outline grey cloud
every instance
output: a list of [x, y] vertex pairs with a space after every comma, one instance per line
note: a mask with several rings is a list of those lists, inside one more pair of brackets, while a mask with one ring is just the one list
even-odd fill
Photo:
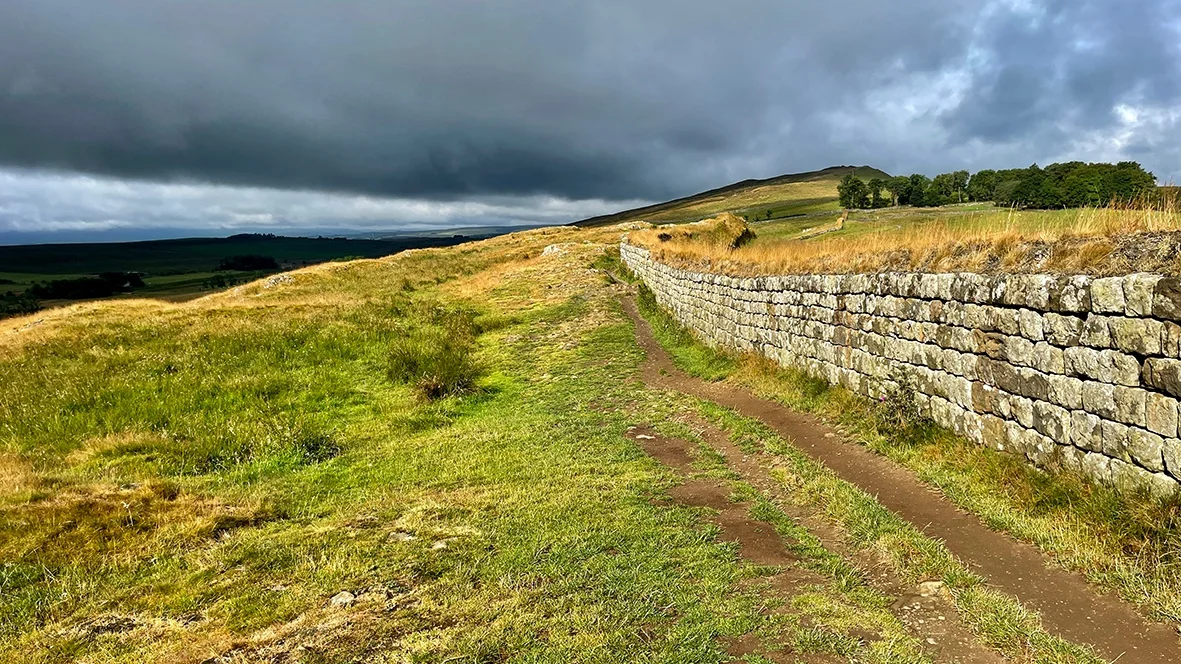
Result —
[[[125, 177], [190, 177], [218, 182], [436, 197], [497, 193], [656, 198], [714, 184], [733, 159], [768, 159], [775, 168], [819, 166], [796, 158], [794, 146], [759, 144], [789, 118], [805, 128], [812, 117], [872, 80], [881, 63], [895, 63], [902, 71], [938, 67], [956, 48], [961, 12], [973, 9], [972, 1], [917, 0], [888, 7], [876, 2], [828, 3], [623, 1], [556, 3], [538, 0], [505, 3], [272, 0], [155, 3], [129, 0], [9, 0], [0, 6], [0, 97], [0, 159], [10, 165], [66, 168]], [[788, 141], [816, 139], [792, 133]]]
[[154, 235], [191, 233], [199, 229], [226, 234], [248, 231], [295, 232], [402, 230], [450, 228], [474, 225], [553, 225], [647, 203], [641, 200], [570, 200], [544, 196], [488, 196], [478, 200], [435, 201], [423, 199], [392, 199], [367, 196], [186, 183], [143, 183], [81, 175], [41, 172], [0, 171], [0, 245], [36, 234], [42, 241], [56, 234], [65, 237], [97, 237], [123, 231], [121, 237], [149, 227]]
[[[490, 196], [555, 197], [562, 199], [661, 199], [745, 178], [854, 162], [903, 171], [1023, 164], [1067, 154], [1095, 155], [1104, 135], [1150, 130], [1127, 126], [1112, 110], [1120, 102], [1141, 106], [1160, 116], [1179, 102], [1178, 27], [1160, 19], [1177, 15], [1178, 0], [856, 0], [802, 3], [767, 0], [611, 0], [479, 2], [474, 0], [204, 0], [7, 0], [0, 4], [0, 163], [13, 168], [55, 168], [125, 178], [167, 181], [177, 178], [223, 184], [347, 192], [421, 200], [469, 202]], [[1164, 139], [1140, 135], [1121, 138], [1160, 173], [1175, 155]], [[1176, 137], [1177, 121], [1161, 119], [1150, 128]]]
[[[1118, 128], [1117, 106], [1127, 104], [1157, 108], [1177, 106], [1181, 99], [1181, 31], [1174, 19], [1181, 4], [1175, 0], [1100, 1], [1048, 0], [1044, 2], [1016, 3], [1011, 10], [986, 13], [978, 26], [979, 38], [973, 43], [983, 63], [971, 72], [971, 83], [959, 106], [941, 118], [952, 142], [976, 139], [988, 142], [1025, 141], [1031, 158], [1071, 151], [1071, 145], [1083, 132]], [[1156, 166], [1171, 166], [1149, 156]]]

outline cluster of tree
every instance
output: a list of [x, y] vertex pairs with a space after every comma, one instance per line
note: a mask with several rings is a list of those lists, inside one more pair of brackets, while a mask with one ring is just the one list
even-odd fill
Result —
[[231, 270], [238, 271], [275, 270], [279, 269], [279, 265], [273, 257], [259, 255], [240, 255], [222, 259], [216, 270], [221, 271]]
[[866, 182], [851, 174], [845, 177], [838, 186], [841, 207], [861, 209], [900, 205], [931, 207], [964, 202], [993, 202], [998, 205], [1040, 209], [1093, 206], [1135, 202], [1157, 192], [1155, 177], [1136, 162], [1121, 162], [1116, 164], [1069, 162], [1052, 164], [1044, 169], [1036, 165], [1023, 169], [983, 170], [971, 175], [965, 170], [941, 174], [932, 179], [920, 174], [883, 179], [876, 178]]
[[42, 308], [39, 300], [35, 297], [28, 293], [17, 293], [9, 291], [0, 296], [0, 317], [23, 315], [36, 312]]
[[42, 299], [84, 299], [106, 297], [117, 293], [128, 292], [145, 286], [140, 273], [132, 272], [104, 272], [96, 276], [57, 280], [37, 284], [29, 288], [27, 292], [34, 297]]

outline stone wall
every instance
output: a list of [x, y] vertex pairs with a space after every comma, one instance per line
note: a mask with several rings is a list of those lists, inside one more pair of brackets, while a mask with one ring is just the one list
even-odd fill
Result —
[[976, 442], [1020, 455], [1041, 469], [1076, 469], [1102, 482], [1128, 489], [1143, 487], [1156, 494], [1174, 493], [1181, 478], [1181, 441], [1178, 433], [1181, 361], [1181, 305], [1181, 281], [1145, 273], [1118, 277], [904, 273], [765, 276], [742, 278], [683, 270], [652, 260], [648, 250], [625, 243], [620, 246], [624, 263], [651, 288], [658, 302], [709, 345], [755, 352], [861, 394], [880, 397], [905, 374], [913, 382], [920, 407], [936, 422]]

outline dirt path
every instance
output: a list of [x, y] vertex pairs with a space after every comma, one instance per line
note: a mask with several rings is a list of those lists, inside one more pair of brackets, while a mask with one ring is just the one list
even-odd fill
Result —
[[647, 354], [642, 380], [656, 387], [680, 391], [727, 407], [763, 422], [808, 455], [831, 469], [841, 478], [856, 485], [930, 537], [942, 540], [949, 549], [992, 586], [1015, 596], [1023, 605], [1040, 613], [1045, 629], [1067, 640], [1092, 646], [1101, 657], [1124, 664], [1181, 662], [1181, 642], [1171, 627], [1149, 622], [1130, 605], [1089, 585], [1080, 575], [1055, 567], [1035, 548], [988, 529], [976, 517], [958, 510], [951, 502], [915, 477], [911, 472], [857, 444], [845, 442], [834, 431], [812, 418], [756, 397], [733, 385], [710, 383], [688, 376], [676, 368], [629, 297], [623, 300], [624, 309], [635, 324], [637, 342]]
[[[816, 537], [826, 549], [840, 555], [863, 572], [865, 583], [892, 600], [889, 610], [940, 664], [1004, 664], [1004, 659], [978, 642], [967, 627], [961, 623], [951, 598], [941, 584], [921, 584], [917, 587], [904, 583], [886, 562], [870, 553], [853, 551], [845, 537], [815, 510], [790, 506], [789, 516]], [[772, 525], [751, 518], [748, 504], [731, 502], [729, 484], [715, 479], [692, 478], [669, 490], [670, 496], [680, 504], [712, 508], [719, 513], [711, 520], [721, 529], [720, 540], [738, 543], [740, 557], [755, 564], [782, 567], [782, 571], [768, 579], [769, 592], [783, 598], [794, 596], [810, 585], [827, 585], [831, 581], [797, 564], [798, 558], [789, 551]], [[700, 419], [689, 423], [701, 432], [708, 445], [725, 458], [729, 468], [764, 494], [776, 494], [781, 490], [756, 457], [744, 454], [721, 430]], [[657, 460], [684, 475], [691, 475], [692, 451], [695, 446], [687, 441], [666, 437], [646, 426], [637, 426], [629, 430], [628, 435]], [[734, 656], [758, 654], [775, 662], [822, 662], [839, 661], [828, 655], [794, 653], [786, 641], [768, 643], [753, 633], [727, 643], [727, 651]], [[854, 636], [864, 642], [878, 640], [880, 636], [871, 630], [861, 630]]]

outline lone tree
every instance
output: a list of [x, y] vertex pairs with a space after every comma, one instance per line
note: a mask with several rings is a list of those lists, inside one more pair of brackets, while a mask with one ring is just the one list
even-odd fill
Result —
[[842, 207], [848, 209], [864, 209], [869, 207], [870, 201], [870, 195], [869, 188], [864, 181], [850, 173], [843, 178], [838, 186], [839, 202]]

